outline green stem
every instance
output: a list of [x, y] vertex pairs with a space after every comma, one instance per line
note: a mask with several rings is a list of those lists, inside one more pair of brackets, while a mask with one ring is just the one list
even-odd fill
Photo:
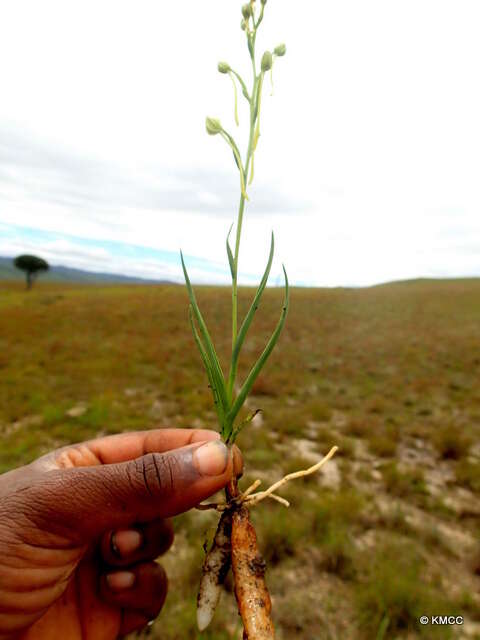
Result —
[[[234, 256], [234, 275], [232, 278], [232, 353], [234, 349], [237, 337], [238, 319], [238, 266], [240, 243], [245, 205], [245, 196], [242, 192], [240, 198], [236, 229], [236, 238]], [[252, 63], [253, 77], [253, 87], [250, 102], [250, 131], [248, 148], [243, 172], [247, 180], [253, 149], [256, 119], [258, 115], [257, 110], [257, 103], [258, 97], [257, 86], [258, 80], [255, 61], [255, 50], [256, 28], [251, 37], [247, 35], [250, 45], [249, 49]], [[236, 374], [236, 368], [231, 366], [230, 369], [227, 391], [229, 401], [232, 400]]]

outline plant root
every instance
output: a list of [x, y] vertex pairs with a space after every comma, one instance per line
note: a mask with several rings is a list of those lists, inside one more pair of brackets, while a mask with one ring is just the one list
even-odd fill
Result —
[[291, 473], [287, 475], [272, 485], [266, 490], [255, 494], [251, 494], [242, 502], [250, 507], [257, 504], [265, 498], [270, 497], [280, 501], [289, 505], [287, 501], [274, 494], [274, 492], [289, 481], [307, 476], [316, 472], [330, 459], [331, 459], [338, 449], [338, 446], [333, 446], [325, 457], [314, 465], [307, 469]]
[[264, 575], [266, 567], [265, 561], [259, 552], [255, 530], [250, 520], [249, 510], [245, 505], [240, 505], [233, 511], [232, 520], [232, 535], [231, 539], [232, 551], [232, 567], [234, 575], [235, 593], [239, 611], [244, 627], [243, 640], [273, 640], [275, 636], [273, 623], [271, 619], [271, 601], [265, 582]]
[[237, 505], [245, 504], [246, 506], [251, 507], [257, 504], [267, 497], [273, 499], [287, 507], [290, 506], [288, 501], [274, 493], [278, 489], [291, 480], [301, 478], [317, 472], [326, 462], [331, 459], [338, 449], [338, 446], [333, 446], [327, 454], [317, 463], [307, 469], [291, 473], [285, 476], [272, 485], [267, 490], [256, 493], [253, 493], [262, 482], [258, 479], [242, 493], [225, 503], [206, 503], [197, 505], [195, 509], [202, 510], [208, 510], [213, 509], [222, 512]]
[[239, 611], [244, 627], [244, 640], [273, 640], [275, 635], [273, 623], [271, 619], [271, 602], [264, 577], [266, 565], [259, 551], [254, 527], [250, 520], [249, 508], [270, 497], [288, 508], [289, 502], [273, 492], [291, 480], [307, 476], [316, 472], [336, 453], [338, 447], [334, 446], [323, 459], [308, 469], [288, 474], [264, 491], [254, 493], [261, 483], [258, 479], [242, 493], [238, 492], [237, 479], [233, 478], [226, 489], [227, 503], [207, 503], [198, 505], [196, 509], [205, 510], [213, 509], [222, 513], [211, 548], [205, 558], [197, 601], [197, 623], [200, 631], [206, 630], [211, 621], [220, 597], [221, 588], [231, 563], [234, 575], [235, 593]]
[[232, 514], [231, 509], [223, 512], [218, 525], [210, 551], [207, 553], [203, 564], [202, 573], [197, 599], [197, 624], [200, 631], [205, 630], [211, 622], [220, 597], [222, 585], [230, 568], [231, 560], [231, 542]]

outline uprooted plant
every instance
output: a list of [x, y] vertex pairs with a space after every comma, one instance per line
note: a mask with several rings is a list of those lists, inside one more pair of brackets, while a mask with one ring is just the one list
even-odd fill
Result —
[[[221, 137], [232, 150], [240, 181], [240, 198], [233, 251], [230, 242], [231, 227], [226, 240], [226, 247], [232, 282], [232, 351], [228, 376], [224, 374], [209, 332], [196, 300], [182, 253], [181, 260], [190, 302], [190, 321], [194, 337], [207, 373], [219, 424], [221, 437], [228, 446], [233, 445], [239, 433], [255, 417], [255, 412], [239, 422], [239, 414], [256, 379], [277, 343], [285, 322], [289, 305], [289, 288], [287, 274], [284, 267], [285, 293], [283, 305], [278, 322], [262, 353], [241, 385], [237, 385], [238, 364], [241, 350], [268, 281], [274, 254], [274, 237], [272, 233], [267, 265], [250, 307], [242, 322], [238, 328], [238, 269], [241, 234], [248, 187], [254, 178], [254, 158], [260, 135], [260, 121], [264, 80], [267, 73], [271, 74], [275, 61], [286, 54], [286, 46], [281, 44], [263, 54], [259, 69], [256, 57], [256, 37], [263, 19], [267, 0], [261, 0], [258, 7], [254, 0], [242, 6], [241, 28], [245, 34], [252, 67], [252, 82], [249, 88], [238, 72], [225, 62], [218, 63], [218, 72], [230, 76], [234, 87], [235, 121], [238, 126], [238, 85], [249, 109], [249, 129], [248, 144], [244, 159], [232, 135], [226, 131], [218, 119], [207, 117], [206, 128], [209, 135]], [[288, 502], [274, 493], [287, 481], [316, 472], [337, 450], [334, 446], [324, 458], [309, 469], [289, 474], [265, 491], [254, 493], [261, 481], [257, 481], [241, 493], [234, 477], [227, 487], [225, 503], [199, 505], [199, 509], [216, 509], [221, 515], [212, 546], [205, 559], [197, 604], [197, 622], [201, 631], [207, 627], [212, 619], [226, 574], [232, 565], [238, 607], [244, 627], [244, 638], [251, 640], [265, 640], [274, 638], [270, 599], [264, 578], [265, 564], [258, 549], [255, 531], [249, 516], [249, 508], [268, 497], [288, 506]]]

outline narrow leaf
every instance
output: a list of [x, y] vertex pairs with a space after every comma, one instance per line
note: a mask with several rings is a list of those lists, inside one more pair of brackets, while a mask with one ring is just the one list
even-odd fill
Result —
[[258, 81], [256, 99], [256, 111], [255, 109], [256, 126], [254, 134], [254, 142], [253, 149], [255, 150], [257, 145], [260, 134], [260, 119], [261, 107], [263, 84], [264, 76], [264, 72], [262, 72]]
[[381, 622], [376, 638], [376, 640], [384, 640], [390, 621], [388, 614], [385, 614], [385, 615]]
[[255, 411], [248, 415], [246, 419], [237, 427], [233, 430], [226, 440], [226, 444], [233, 444], [242, 429], [254, 419], [256, 415], [262, 411], [261, 409], [256, 409]]
[[250, 178], [248, 184], [251, 185], [253, 181], [254, 177], [254, 153], [253, 151], [251, 161]]
[[254, 50], [254, 46], [250, 35], [249, 33], [247, 37], [248, 43], [248, 50], [253, 61], [254, 59], [254, 54], [255, 56]]
[[233, 348], [232, 355], [228, 389], [231, 393], [235, 381], [238, 364], [239, 355], [248, 331], [258, 307], [262, 295], [267, 283], [270, 272], [274, 254], [274, 235], [272, 231], [271, 238], [271, 243], [269, 256], [266, 268], [249, 310], [242, 324]]
[[243, 95], [250, 104], [250, 97], [246, 86], [245, 83], [242, 78], [236, 71], [232, 69], [232, 73], [234, 74], [241, 86]]
[[223, 424], [224, 412], [219, 400], [219, 395], [215, 385], [213, 373], [204, 347], [202, 343], [195, 324], [192, 305], [189, 305], [189, 318], [193, 335], [207, 373], [210, 389], [211, 387], [215, 407], [221, 427]]
[[236, 165], [240, 172], [241, 169], [236, 156], [234, 152], [232, 151], [234, 159]]
[[230, 422], [232, 423], [243, 405], [256, 379], [271, 353], [280, 335], [284, 325], [288, 310], [289, 304], [289, 287], [288, 278], [284, 267], [283, 267], [285, 282], [285, 295], [283, 308], [278, 322], [276, 327], [263, 352], [251, 370], [240, 391], [231, 409], [226, 418]]
[[193, 312], [198, 323], [203, 339], [205, 346], [205, 350], [212, 373], [213, 380], [219, 396], [224, 412], [227, 413], [229, 406], [226, 391], [225, 381], [213, 343], [204, 320], [197, 303], [195, 296], [186, 268], [182, 252], [180, 252], [182, 265], [188, 293]]
[[241, 193], [246, 200], [249, 200], [248, 196], [246, 192], [245, 183], [245, 178], [243, 166], [239, 150], [232, 136], [228, 134], [225, 130], [222, 130], [221, 134], [226, 141], [232, 149], [237, 166], [239, 170], [240, 176]]
[[233, 226], [233, 222], [229, 230], [226, 241], [226, 247], [229, 263], [232, 279], [233, 281], [235, 278], [235, 266], [233, 254], [229, 243], [229, 239]]

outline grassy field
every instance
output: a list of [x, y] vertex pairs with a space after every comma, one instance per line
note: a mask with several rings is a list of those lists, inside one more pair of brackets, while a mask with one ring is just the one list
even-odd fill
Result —
[[[288, 486], [282, 494], [292, 502], [290, 509], [265, 502], [252, 512], [269, 568], [267, 574], [279, 640], [372, 640], [414, 638], [480, 638], [480, 280], [404, 282], [360, 290], [294, 290], [285, 331], [248, 404], [263, 411], [238, 439], [246, 461], [245, 486], [256, 477], [268, 482], [317, 460], [335, 443], [341, 449], [322, 474]], [[23, 292], [21, 283], [0, 283], [0, 472], [21, 464], [52, 448], [102, 434], [158, 426], [215, 427], [209, 391], [187, 322], [187, 297], [183, 287], [167, 286], [89, 287], [38, 283], [30, 294]], [[233, 596], [226, 592], [211, 631], [199, 636], [195, 630], [195, 594], [203, 555], [202, 544], [214, 527], [215, 514], [192, 512], [176, 519], [176, 543], [165, 559], [171, 586], [167, 604], [150, 637], [166, 640], [241, 638]], [[200, 287], [198, 297], [224, 363], [230, 347], [229, 290]], [[267, 290], [244, 355], [251, 362], [262, 347], [281, 306], [281, 290]], [[419, 615], [464, 615], [464, 626], [420, 626]], [[241, 308], [245, 309], [253, 291], [241, 290]], [[244, 361], [239, 373], [245, 374], [249, 362]]]

